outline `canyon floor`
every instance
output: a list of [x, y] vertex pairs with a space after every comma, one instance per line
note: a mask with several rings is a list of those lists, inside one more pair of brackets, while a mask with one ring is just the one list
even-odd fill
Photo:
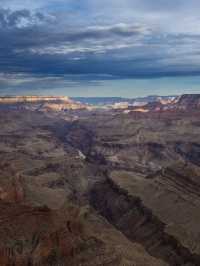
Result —
[[100, 111], [73, 110], [64, 112], [11, 109], [3, 108], [0, 112], [0, 246], [0, 265], [18, 265], [87, 266], [103, 265], [122, 266], [200, 266], [200, 127], [199, 112], [170, 111], [144, 114], [131, 112], [127, 114], [115, 111]]

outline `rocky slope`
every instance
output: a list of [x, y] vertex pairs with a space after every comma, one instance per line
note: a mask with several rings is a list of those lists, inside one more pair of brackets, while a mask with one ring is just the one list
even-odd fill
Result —
[[65, 139], [66, 134], [74, 123], [70, 116], [65, 120], [52, 115], [48, 116], [42, 112], [13, 110], [9, 110], [0, 112], [1, 127], [0, 132], [0, 249], [0, 265], [4, 266], [11, 265], [19, 266], [24, 265], [51, 265], [56, 266], [60, 265], [89, 266], [100, 265], [133, 266], [146, 266], [150, 264], [154, 266], [166, 266], [165, 262], [152, 256], [138, 243], [132, 242], [105, 219], [93, 210], [89, 200], [89, 192], [96, 183], [104, 178], [104, 170], [97, 165], [86, 160], [82, 153]]
[[34, 103], [29, 105], [29, 109], [13, 109], [6, 105], [0, 112], [0, 230], [0, 265], [78, 265], [155, 266], [200, 266], [200, 213], [200, 126], [198, 104], [194, 103], [194, 96], [182, 96], [173, 105], [189, 106], [185, 112], [181, 109], [150, 111], [146, 113], [136, 112], [125, 113], [114, 110], [104, 111], [100, 110], [94, 111], [77, 110], [61, 112], [48, 112], [44, 109], [38, 112], [30, 108]]
[[[199, 178], [200, 174], [199, 161], [200, 150], [199, 125], [199, 115], [195, 107], [186, 112], [180, 111], [167, 111], [157, 112], [153, 111], [146, 114], [138, 115], [117, 113], [104, 116], [99, 116], [75, 123], [67, 136], [67, 140], [83, 151], [91, 162], [97, 162], [107, 170], [108, 181], [98, 184], [93, 191], [91, 201], [96, 209], [129, 238], [144, 245], [150, 254], [163, 259], [171, 265], [199, 265], [200, 245], [199, 217], [200, 193]], [[135, 196], [142, 204], [134, 206]], [[114, 190], [110, 186], [110, 182], [119, 188]], [[91, 142], [86, 141], [88, 135]]]

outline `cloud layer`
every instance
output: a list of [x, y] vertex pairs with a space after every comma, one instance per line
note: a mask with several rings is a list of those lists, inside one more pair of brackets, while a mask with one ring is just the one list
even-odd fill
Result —
[[[162, 0], [155, 1], [151, 0], [110, 0], [97, 0], [75, 1], [69, 0], [37, 0], [33, 1], [9, 0], [0, 0], [1, 4], [0, 15], [0, 89], [10, 86], [14, 86], [14, 82], [18, 83], [19, 75], [23, 76], [22, 80], [26, 84], [25, 75], [32, 76], [34, 81], [37, 75], [40, 82], [43, 77], [45, 82], [49, 80], [50, 76], [63, 78], [70, 81], [69, 74], [78, 79], [90, 82], [103, 79], [148, 78], [175, 76], [200, 75], [200, 57], [199, 44], [200, 40], [199, 15], [200, 2], [196, 0], [187, 1], [183, 0], [166, 1]], [[12, 75], [11, 81], [4, 79]]]

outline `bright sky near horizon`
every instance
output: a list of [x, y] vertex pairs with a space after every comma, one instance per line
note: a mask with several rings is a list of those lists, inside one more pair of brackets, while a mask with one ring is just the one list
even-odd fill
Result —
[[0, 95], [11, 94], [59, 94], [73, 96], [121, 96], [132, 97], [153, 94], [168, 95], [166, 94], [200, 93], [200, 1], [196, 0], [108, 0], [9, 0], [0, 0]]

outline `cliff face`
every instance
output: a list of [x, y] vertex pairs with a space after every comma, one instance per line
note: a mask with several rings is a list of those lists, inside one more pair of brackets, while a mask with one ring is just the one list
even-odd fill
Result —
[[0, 97], [0, 108], [19, 109], [33, 110], [44, 111], [61, 111], [68, 110], [85, 109], [86, 105], [74, 101], [69, 98], [70, 97], [64, 96], [34, 96], [19, 96], [13, 97], [15, 96], [11, 97]]
[[[176, 109], [172, 111], [152, 112], [135, 116], [131, 114], [126, 115], [118, 113], [114, 115], [100, 116], [77, 122], [66, 135], [68, 141], [79, 147], [91, 162], [97, 162], [107, 169], [108, 180], [94, 186], [91, 192], [91, 204], [108, 220], [129, 238], [142, 244], [148, 250], [151, 255], [161, 258], [168, 262], [170, 266], [200, 265], [200, 249], [199, 226], [200, 216], [198, 211], [200, 204], [200, 141], [199, 134], [200, 130], [199, 115], [194, 115], [193, 110], [185, 112]], [[137, 199], [140, 203], [133, 201]], [[85, 134], [82, 132], [85, 127]]]
[[179, 108], [186, 109], [200, 109], [200, 94], [185, 94], [181, 96], [178, 100], [176, 104]]
[[[66, 96], [10, 96], [6, 97], [0, 97], [0, 108], [8, 107], [14, 109], [23, 109], [45, 111], [61, 111], [68, 110], [85, 109], [89, 109], [88, 105], [75, 101]], [[183, 111], [192, 110], [200, 110], [200, 94], [186, 94], [175, 98], [174, 97], [165, 101], [159, 98], [155, 102], [150, 101], [143, 105], [138, 108], [138, 106], [131, 106], [127, 103], [123, 103], [116, 105], [112, 108], [119, 111], [124, 111], [128, 113], [132, 111], [137, 112], [157, 112], [183, 110]]]
[[72, 101], [69, 97], [65, 96], [55, 96], [57, 97], [51, 96], [9, 96], [7, 97], [0, 97], [0, 103], [8, 104], [11, 103], [21, 103], [28, 102], [32, 103], [39, 102], [52, 102], [59, 101], [68, 102], [72, 102]]
[[187, 111], [187, 110], [191, 112], [192, 111], [196, 111], [200, 110], [200, 94], [185, 94], [165, 101], [163, 100], [158, 99], [158, 101], [150, 102], [147, 103], [142, 106], [140, 106], [140, 108], [131, 106], [129, 107], [129, 111], [140, 112], [149, 112], [160, 113], [158, 112], [165, 113], [169, 111], [175, 112], [180, 111], [188, 112]]

